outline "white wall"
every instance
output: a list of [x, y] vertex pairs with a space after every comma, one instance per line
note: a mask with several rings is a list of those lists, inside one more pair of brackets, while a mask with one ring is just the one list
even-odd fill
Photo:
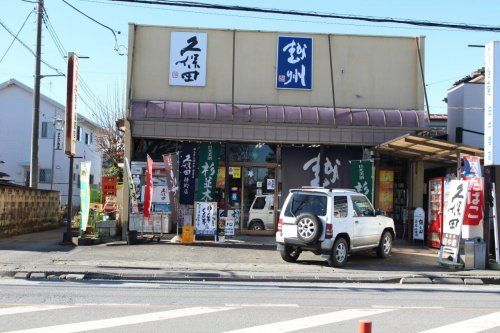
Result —
[[[477, 132], [484, 133], [484, 84], [480, 83], [464, 83], [448, 91], [448, 122], [447, 126], [448, 130], [448, 139], [454, 142], [456, 139], [456, 128], [461, 127], [466, 130], [476, 131]], [[482, 148], [484, 145], [484, 139], [483, 135], [463, 131], [463, 143], [465, 144]]]
[[[33, 97], [31, 93], [17, 86], [11, 86], [0, 90], [0, 159], [6, 162], [0, 165], [0, 170], [10, 175], [13, 182], [24, 186], [25, 180], [25, 171], [29, 170], [31, 139], [32, 101]], [[65, 120], [64, 109], [41, 98], [40, 106], [39, 169], [52, 169], [53, 138], [42, 138], [42, 122], [52, 122], [56, 113], [59, 118]], [[63, 150], [55, 151], [54, 172], [54, 189], [61, 192], [61, 203], [65, 204], [67, 200], [69, 169], [69, 160]], [[83, 134], [82, 141], [77, 143], [77, 156], [84, 156], [86, 161], [91, 161], [91, 172], [94, 176], [94, 184], [101, 186], [101, 177], [102, 159], [95, 146], [96, 137], [94, 134], [94, 145], [85, 145]], [[85, 159], [75, 159], [75, 165], [74, 172], [76, 176], [74, 181], [73, 200], [74, 205], [79, 205], [79, 189], [77, 184], [80, 162]], [[78, 125], [83, 128], [84, 133], [89, 133], [95, 131], [94, 127], [87, 123], [80, 121]], [[50, 189], [50, 182], [46, 183], [39, 182], [39, 189]]]

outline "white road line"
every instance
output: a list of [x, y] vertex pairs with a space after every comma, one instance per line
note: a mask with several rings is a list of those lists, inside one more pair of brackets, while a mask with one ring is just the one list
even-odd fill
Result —
[[500, 312], [497, 312], [486, 315], [463, 321], [458, 322], [448, 325], [439, 327], [425, 331], [419, 333], [446, 333], [450, 332], [457, 333], [473, 333], [480, 332], [500, 326]]
[[10, 333], [40, 333], [44, 332], [59, 333], [81, 332], [136, 324], [172, 319], [189, 316], [205, 314], [234, 309], [230, 307], [194, 307], [190, 308], [186, 308], [159, 312], [106, 319], [66, 324], [15, 331], [7, 332]]
[[264, 332], [268, 333], [277, 332], [291, 332], [295, 331], [344, 321], [363, 317], [370, 316], [392, 311], [392, 309], [349, 309], [340, 311], [326, 313], [319, 315], [312, 316], [290, 320], [257, 326], [231, 331], [225, 333], [260, 333]]
[[42, 311], [69, 308], [73, 306], [63, 305], [30, 305], [28, 306], [15, 306], [3, 308], [0, 308], [0, 316], [18, 314], [25, 313]]
[[236, 307], [299, 307], [299, 305], [290, 303], [291, 304], [283, 303], [285, 304], [275, 303], [276, 304], [268, 303], [242, 303], [240, 304], [226, 303], [225, 306]]

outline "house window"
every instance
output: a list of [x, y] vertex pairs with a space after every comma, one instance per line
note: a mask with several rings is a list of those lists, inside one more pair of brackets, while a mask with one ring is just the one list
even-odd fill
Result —
[[54, 138], [55, 131], [54, 126], [55, 125], [51, 122], [42, 122], [41, 134], [41, 138], [50, 138], [50, 139]]
[[83, 131], [83, 129], [79, 126], [77, 126], [77, 141], [82, 141]]
[[52, 178], [52, 170], [50, 169], [40, 169], [39, 174], [39, 182], [43, 183], [47, 183], [51, 182]]
[[89, 184], [92, 185], [94, 184], [94, 175], [92, 174], [90, 174], [89, 179]]
[[91, 141], [90, 136], [91, 138], [91, 134], [89, 133], [85, 133], [85, 144], [88, 145], [89, 145]]

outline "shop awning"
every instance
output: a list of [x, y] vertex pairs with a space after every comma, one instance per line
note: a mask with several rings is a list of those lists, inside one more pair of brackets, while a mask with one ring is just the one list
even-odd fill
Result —
[[483, 149], [462, 144], [432, 138], [424, 137], [408, 134], [380, 144], [374, 148], [376, 152], [390, 155], [412, 159], [440, 162], [457, 163], [457, 153], [478, 156], [483, 159], [484, 154]]
[[367, 126], [401, 128], [422, 129], [429, 129], [429, 120], [424, 110], [355, 109], [351, 108], [312, 107], [294, 106], [260, 105], [237, 104], [199, 103], [164, 101], [132, 101], [130, 108], [130, 120], [150, 120], [187, 121], [218, 122], [284, 124], [297, 124], [339, 126]]

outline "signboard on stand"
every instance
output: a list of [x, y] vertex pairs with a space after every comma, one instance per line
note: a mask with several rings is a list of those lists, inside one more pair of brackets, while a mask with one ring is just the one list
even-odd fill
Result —
[[216, 236], [217, 230], [217, 202], [195, 202], [195, 234], [205, 236]]
[[414, 210], [413, 224], [413, 239], [416, 240], [424, 240], [424, 232], [425, 214], [424, 210], [420, 207], [419, 207]]
[[462, 227], [465, 211], [465, 209], [469, 184], [467, 181], [459, 180], [451, 180], [449, 183], [449, 196], [445, 199], [447, 202], [447, 208], [444, 212], [442, 243], [440, 254], [441, 259], [446, 259], [447, 256], [452, 256], [453, 262], [458, 263], [458, 257]]

